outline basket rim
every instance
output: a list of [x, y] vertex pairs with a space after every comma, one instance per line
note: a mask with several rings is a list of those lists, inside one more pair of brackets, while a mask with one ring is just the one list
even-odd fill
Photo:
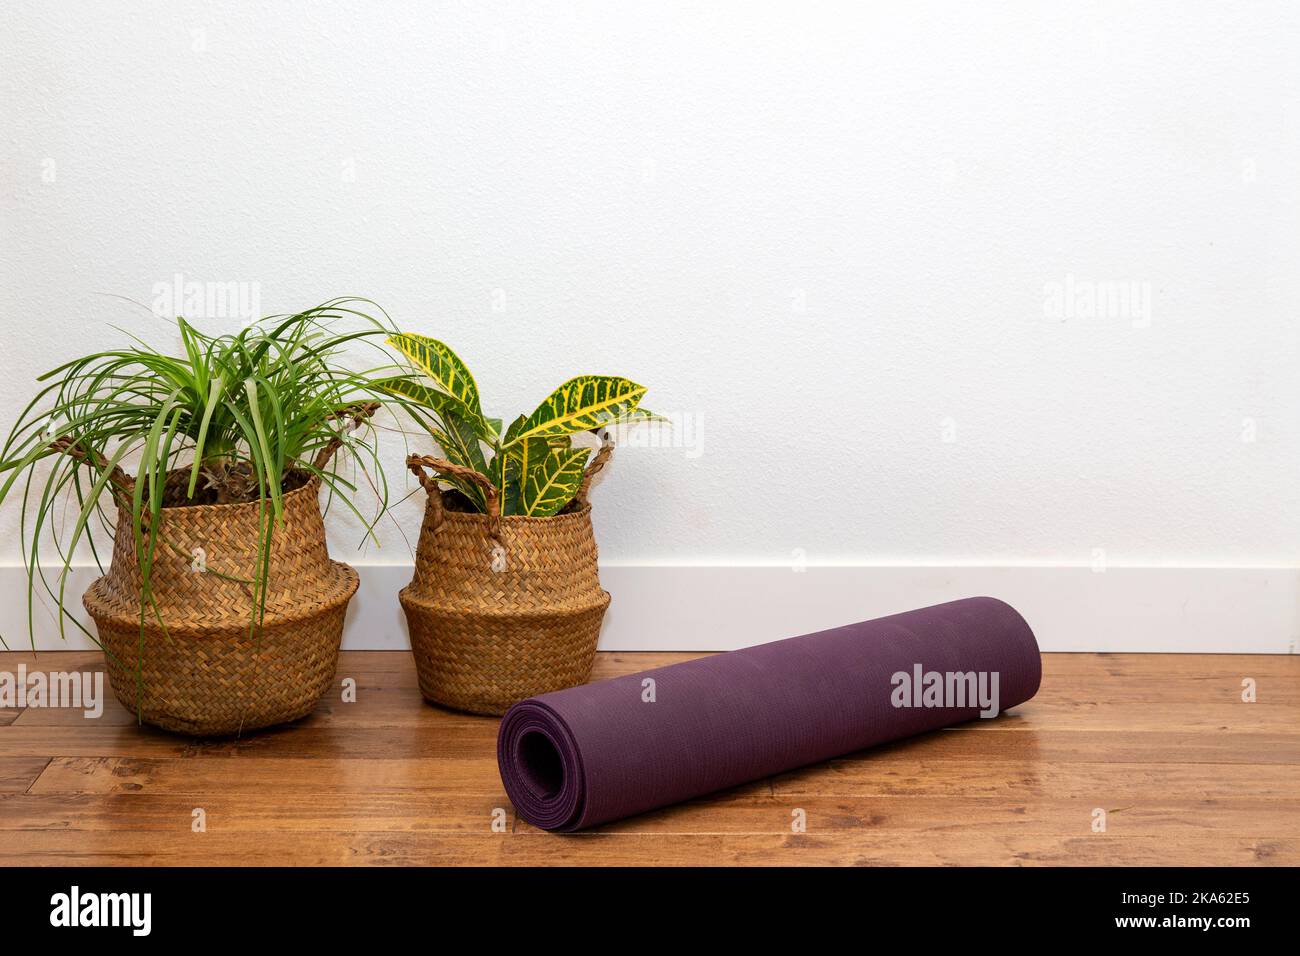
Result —
[[[250, 508], [259, 508], [262, 502], [270, 503], [270, 497], [261, 497], [255, 501], [195, 504], [171, 504], [162, 506], [161, 513], [196, 515], [219, 510], [229, 514], [231, 509]], [[302, 485], [288, 492], [282, 492], [282, 501], [289, 502], [309, 491], [318, 493], [321, 482], [319, 476], [303, 468], [289, 468], [289, 473], [306, 475], [308, 480]], [[189, 473], [191, 469], [187, 467], [168, 470], [166, 477], [179, 473]], [[128, 476], [134, 482], [137, 476]], [[119, 510], [125, 510], [119, 503]]]
[[[592, 506], [590, 502], [586, 502], [577, 510], [549, 516], [504, 515], [494, 518], [482, 512], [474, 512], [454, 511], [442, 506], [442, 521], [461, 520], [473, 524], [481, 524], [498, 522], [502, 524], [526, 524], [559, 523], [568, 520], [578, 520], [590, 517]], [[435, 506], [431, 498], [426, 503], [426, 510]]]

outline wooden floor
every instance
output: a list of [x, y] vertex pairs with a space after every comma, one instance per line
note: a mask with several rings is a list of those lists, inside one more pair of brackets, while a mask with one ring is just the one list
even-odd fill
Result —
[[[981, 721], [849, 756], [577, 835], [551, 835], [516, 819], [500, 785], [495, 758], [496, 720], [449, 713], [422, 703], [407, 652], [345, 652], [338, 675], [357, 679], [358, 702], [345, 705], [335, 694], [299, 725], [233, 740], [198, 742], [138, 727], [113, 699], [98, 721], [69, 710], [0, 710], [0, 864], [128, 864], [1300, 864], [1300, 656], [1045, 654], [1042, 689], [1036, 698], [996, 721]], [[101, 668], [95, 653], [0, 653], [0, 670]], [[596, 678], [687, 659], [681, 654], [601, 654]], [[1258, 702], [1241, 702], [1243, 677], [1257, 681]], [[792, 812], [806, 811], [807, 832], [791, 832]], [[207, 832], [192, 833], [194, 810], [203, 809]], [[1105, 832], [1093, 832], [1097, 809], [1105, 810]]]

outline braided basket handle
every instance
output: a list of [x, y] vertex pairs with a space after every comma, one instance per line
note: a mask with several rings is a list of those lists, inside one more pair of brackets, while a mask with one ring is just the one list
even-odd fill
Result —
[[[81, 463], [98, 467], [101, 471], [108, 468], [108, 462], [100, 453], [81, 447], [80, 440], [65, 434], [49, 444], [50, 450], [56, 453], [65, 454]], [[134, 493], [134, 480], [123, 471], [119, 465], [113, 465], [110, 474], [110, 482], [115, 488], [115, 496], [121, 504], [123, 495], [129, 503]]]
[[[327, 420], [351, 419], [355, 428], [371, 416], [381, 407], [381, 403], [377, 401], [359, 403], [340, 409], [331, 414]], [[344, 442], [343, 436], [337, 435], [321, 448], [313, 461], [313, 466], [318, 470], [323, 470]]]
[[608, 464], [612, 458], [615, 446], [607, 434], [602, 436], [602, 443], [597, 453], [585, 470], [579, 490], [575, 496], [575, 500], [580, 508], [588, 506], [589, 502], [588, 496], [593, 480]]
[[500, 518], [499, 501], [499, 491], [490, 479], [471, 468], [455, 465], [448, 461], [431, 456], [409, 455], [406, 461], [407, 466], [427, 492], [439, 513], [439, 525], [441, 516], [441, 491], [438, 485], [437, 474], [426, 473], [426, 470], [472, 481], [483, 489], [487, 502], [487, 515], [494, 520]]

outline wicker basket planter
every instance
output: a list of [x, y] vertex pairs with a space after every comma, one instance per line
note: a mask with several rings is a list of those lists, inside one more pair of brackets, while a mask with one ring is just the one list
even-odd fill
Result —
[[[542, 518], [451, 511], [454, 492], [442, 492], [425, 467], [451, 468], [445, 462], [413, 456], [407, 461], [428, 493], [413, 579], [398, 595], [407, 618], [421, 692], [430, 702], [473, 713], [499, 715], [520, 699], [586, 682], [591, 673], [602, 620], [611, 596], [600, 587], [595, 543], [585, 485], [575, 502], [560, 515]], [[608, 456], [600, 456], [588, 472], [594, 475]], [[495, 512], [495, 489], [489, 507]]]
[[[283, 498], [283, 518], [272, 534], [265, 616], [256, 632], [251, 629], [254, 601], [251, 586], [222, 576], [252, 581], [257, 563], [261, 505], [252, 503], [163, 507], [157, 548], [151, 586], [166, 633], [149, 610], [141, 630], [141, 575], [129, 512], [119, 511], [111, 568], [86, 591], [82, 601], [97, 625], [111, 685], [120, 701], [145, 722], [168, 730], [196, 736], [229, 735], [294, 720], [307, 715], [333, 682], [346, 607], [359, 582], [353, 568], [329, 559], [318, 497], [319, 481], [300, 472], [292, 475]], [[180, 491], [189, 474], [186, 469], [167, 478]], [[118, 483], [129, 489], [131, 479], [121, 475]]]

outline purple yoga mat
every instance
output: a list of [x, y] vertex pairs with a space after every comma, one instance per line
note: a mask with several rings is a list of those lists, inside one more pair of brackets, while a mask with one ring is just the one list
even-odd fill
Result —
[[[547, 830], [571, 831], [614, 820], [886, 742], [1010, 708], [1033, 697], [1040, 683], [1041, 662], [1034, 634], [1011, 606], [990, 597], [974, 597], [533, 697], [510, 708], [499, 727], [498, 758], [504, 788], [521, 818]], [[991, 705], [996, 674], [996, 708]]]

